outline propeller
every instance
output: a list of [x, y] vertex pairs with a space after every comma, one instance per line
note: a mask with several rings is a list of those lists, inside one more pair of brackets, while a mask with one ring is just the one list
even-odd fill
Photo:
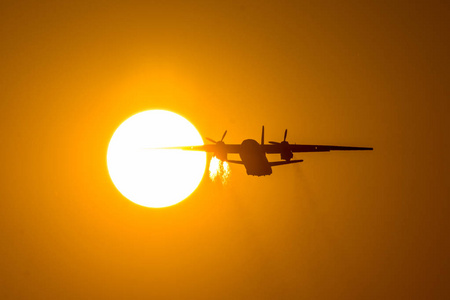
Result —
[[269, 142], [270, 144], [279, 145], [279, 148], [281, 159], [290, 162], [293, 157], [293, 155], [289, 142], [286, 141], [287, 133], [287, 128], [284, 133], [284, 138], [282, 142], [275, 142], [271, 141]]
[[[283, 142], [286, 142], [287, 132], [287, 128], [284, 133], [284, 138]], [[270, 144], [274, 144], [277, 145], [278, 144], [282, 144], [279, 142], [269, 141]]]
[[214, 140], [207, 137], [205, 138], [208, 140], [213, 143], [218, 144], [216, 143], [222, 142], [223, 144], [223, 141], [227, 133], [227, 131], [226, 129], [220, 141], [218, 142]]

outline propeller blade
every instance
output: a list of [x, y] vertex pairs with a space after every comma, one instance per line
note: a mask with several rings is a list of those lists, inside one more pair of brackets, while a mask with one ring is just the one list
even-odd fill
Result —
[[207, 137], [206, 138], [207, 140], [213, 143], [218, 143], [212, 139], [211, 139]]
[[221, 141], [223, 141], [227, 133], [227, 131], [226, 129], [222, 137]]
[[272, 144], [276, 145], [281, 144], [279, 142], [269, 141], [270, 144]]
[[287, 130], [286, 128], [284, 135], [284, 140], [282, 141], [286, 141], [287, 134]]

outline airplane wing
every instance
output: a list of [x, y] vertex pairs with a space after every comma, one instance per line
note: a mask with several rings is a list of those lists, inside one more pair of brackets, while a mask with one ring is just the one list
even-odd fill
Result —
[[[289, 144], [289, 150], [293, 152], [326, 152], [331, 151], [354, 150], [373, 150], [373, 148], [365, 147], [356, 147], [342, 146], [320, 145], [313, 145], [293, 144]], [[286, 149], [280, 144], [271, 144], [269, 145], [264, 145], [264, 152], [271, 154], [284, 152], [282, 151]]]
[[221, 151], [219, 152], [234, 153], [239, 153], [240, 151], [241, 145], [239, 144], [229, 144], [221, 145], [211, 144], [207, 144], [205, 145], [185, 146], [169, 147], [147, 148], [148, 149], [159, 149], [176, 150], [195, 151], [216, 152]]

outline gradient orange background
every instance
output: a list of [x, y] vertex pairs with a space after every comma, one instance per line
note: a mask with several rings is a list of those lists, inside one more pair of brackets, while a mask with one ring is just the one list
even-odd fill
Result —
[[[444, 1], [357, 1], [343, 3], [339, 1], [234, 1], [166, 1], [156, 4], [147, 1], [75, 1], [3, 1], [0, 7], [1, 65], [0, 72], [1, 117], [0, 298], [5, 299], [189, 299], [397, 299], [401, 298], [442, 299], [449, 297], [449, 135], [449, 5]], [[295, 154], [304, 163], [274, 168], [273, 175], [261, 178], [246, 176], [243, 166], [232, 166], [231, 180], [226, 187], [205, 178], [194, 193], [178, 205], [164, 209], [146, 209], [125, 199], [115, 188], [106, 169], [106, 149], [114, 130], [129, 116], [147, 109], [166, 109], [184, 116], [195, 125], [203, 137], [218, 139], [227, 128], [226, 142], [238, 143], [247, 138], [260, 139], [262, 124], [266, 129], [266, 140], [281, 140], [286, 127], [290, 142], [375, 147], [374, 152], [346, 152]]]

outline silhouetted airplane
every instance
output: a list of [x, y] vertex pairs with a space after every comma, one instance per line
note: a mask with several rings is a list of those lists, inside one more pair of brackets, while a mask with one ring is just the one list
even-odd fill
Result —
[[[291, 160], [293, 157], [293, 152], [323, 152], [339, 150], [373, 150], [373, 148], [363, 147], [334, 146], [322, 145], [312, 145], [290, 144], [286, 141], [287, 129], [285, 130], [283, 142], [277, 142], [269, 141], [269, 144], [264, 144], [264, 125], [262, 131], [261, 144], [252, 139], [246, 139], [240, 144], [225, 144], [223, 141], [226, 135], [227, 131], [225, 131], [220, 141], [216, 141], [209, 138], [205, 138], [215, 144], [192, 146], [170, 147], [164, 149], [177, 149], [193, 151], [201, 151], [210, 152], [219, 159], [231, 163], [244, 165], [248, 175], [263, 176], [272, 174], [272, 167], [275, 166], [302, 162], [304, 160]], [[265, 154], [280, 154], [282, 161], [269, 162]], [[230, 153], [239, 154], [241, 160], [231, 160], [226, 156]]]

